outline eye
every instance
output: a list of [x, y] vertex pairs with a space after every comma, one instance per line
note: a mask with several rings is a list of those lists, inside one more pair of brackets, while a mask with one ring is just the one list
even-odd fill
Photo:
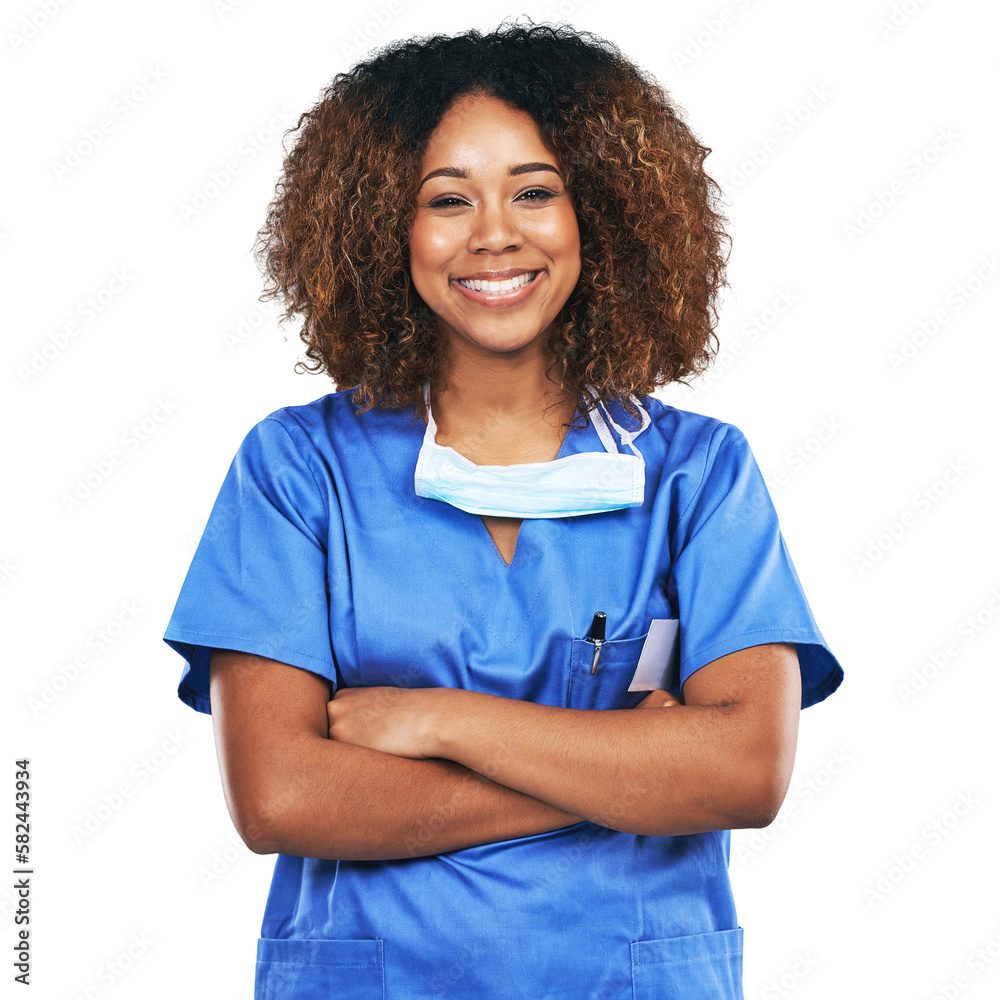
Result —
[[434, 208], [447, 208], [452, 207], [453, 204], [463, 204], [462, 200], [454, 196], [445, 196], [429, 203], [429, 207]]
[[[539, 202], [548, 200], [554, 197], [554, 193], [544, 188], [531, 188], [522, 193], [519, 198], [525, 198], [526, 200]], [[539, 197], [530, 198], [526, 197], [533, 194]]]
[[[520, 194], [516, 200], [526, 200], [530, 202], [543, 202], [555, 197], [554, 193], [544, 188], [530, 188]], [[438, 209], [445, 209], [464, 204], [464, 200], [454, 196], [443, 196], [429, 203], [427, 207]]]

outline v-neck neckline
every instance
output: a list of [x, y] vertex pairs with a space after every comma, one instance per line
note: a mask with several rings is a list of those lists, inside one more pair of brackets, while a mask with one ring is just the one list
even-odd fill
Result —
[[514, 550], [511, 556], [511, 560], [508, 564], [491, 533], [483, 515], [473, 515], [478, 517], [489, 538], [491, 543], [496, 550], [498, 557], [505, 568], [509, 569], [517, 555], [518, 546], [521, 530], [524, 525], [524, 518], [520, 518], [514, 536]]
[[[501, 563], [505, 570], [510, 570], [518, 556], [520, 537], [525, 525], [525, 521], [531, 522], [539, 519], [522, 517], [516, 531], [514, 541], [514, 551], [508, 564], [496, 544], [482, 515], [475, 515], [478, 519], [482, 527], [494, 548]], [[562, 457], [567, 440], [574, 428], [570, 425], [564, 432], [556, 457], [550, 461], [555, 461]], [[579, 411], [579, 406], [571, 419], [571, 424], [575, 421]]]
[[[481, 515], [473, 514], [456, 507], [454, 509], [477, 520], [480, 528], [492, 547], [500, 564], [504, 570], [510, 570], [518, 558], [519, 547], [521, 540], [521, 534], [525, 526], [525, 521], [535, 521], [539, 518], [522, 518], [515, 535], [514, 548], [510, 563], [506, 562]], [[593, 427], [592, 417], [586, 428], [574, 428], [572, 425], [580, 414], [579, 402], [571, 420], [571, 425], [566, 428], [556, 455], [551, 461], [555, 461], [563, 457], [567, 443], [573, 433], [584, 434]], [[428, 422], [418, 408], [417, 412], [423, 429], [422, 434], [426, 433]]]

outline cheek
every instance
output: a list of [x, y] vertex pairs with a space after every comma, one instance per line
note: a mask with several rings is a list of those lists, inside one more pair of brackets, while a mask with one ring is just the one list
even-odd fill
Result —
[[414, 224], [411, 228], [409, 236], [409, 257], [411, 270], [415, 273], [421, 271], [426, 267], [427, 252], [427, 243], [425, 229], [418, 224]]
[[[461, 246], [460, 242], [456, 244], [455, 234], [448, 232], [445, 228], [430, 226], [414, 227], [411, 232], [410, 243], [410, 269], [415, 283], [432, 283], [442, 275], [449, 272], [451, 263]], [[418, 291], [424, 292], [418, 286]]]
[[552, 215], [546, 222], [544, 229], [539, 231], [538, 236], [544, 239], [553, 253], [561, 255], [574, 255], [579, 256], [580, 246], [580, 239], [579, 228], [575, 212], [571, 209]]
[[553, 219], [547, 230], [545, 238], [549, 252], [562, 264], [567, 276], [573, 271], [578, 278], [581, 264], [580, 251], [581, 247], [579, 229], [575, 213], [570, 211]]

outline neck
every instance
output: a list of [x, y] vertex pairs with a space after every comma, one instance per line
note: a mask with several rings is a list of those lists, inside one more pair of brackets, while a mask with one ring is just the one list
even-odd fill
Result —
[[501, 358], [484, 359], [449, 359], [444, 372], [447, 388], [433, 396], [435, 417], [447, 414], [463, 422], [487, 419], [503, 421], [535, 419], [548, 407], [550, 413], [561, 416], [564, 408], [569, 408], [568, 417], [572, 417], [576, 401], [564, 400], [558, 385], [546, 378], [543, 359]]
[[433, 391], [431, 400], [440, 443], [460, 441], [471, 443], [478, 442], [481, 447], [512, 447], [516, 442], [540, 444], [554, 441], [556, 449], [576, 411], [577, 400], [565, 400], [558, 385], [545, 378], [546, 357], [538, 352], [527, 355], [471, 355], [460, 350], [450, 352], [444, 370], [447, 388], [439, 393]]

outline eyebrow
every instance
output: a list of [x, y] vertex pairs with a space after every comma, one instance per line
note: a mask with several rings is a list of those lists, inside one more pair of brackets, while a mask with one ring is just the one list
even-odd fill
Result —
[[[514, 176], [539, 171], [550, 171], [562, 177], [557, 168], [548, 163], [536, 162], [531, 162], [508, 167], [508, 176]], [[442, 176], [468, 179], [468, 174], [464, 169], [453, 167], [442, 167], [428, 173], [423, 179], [418, 187], [418, 191], [426, 181], [434, 177]]]

